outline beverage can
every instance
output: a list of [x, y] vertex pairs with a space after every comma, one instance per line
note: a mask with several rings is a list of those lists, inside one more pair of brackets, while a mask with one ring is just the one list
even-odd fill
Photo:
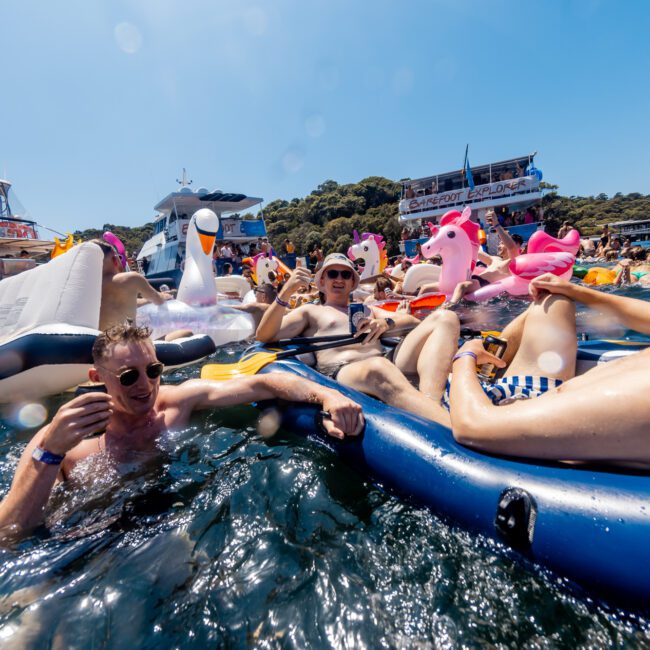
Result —
[[357, 332], [361, 322], [369, 317], [370, 312], [368, 307], [361, 303], [351, 303], [348, 308], [349, 314], [350, 334], [353, 335]]
[[[507, 341], [488, 334], [484, 339], [483, 342], [484, 349], [497, 357], [501, 359], [506, 351], [507, 345]], [[490, 382], [495, 380], [499, 369], [492, 363], [486, 363], [477, 367], [477, 374], [484, 380]]]

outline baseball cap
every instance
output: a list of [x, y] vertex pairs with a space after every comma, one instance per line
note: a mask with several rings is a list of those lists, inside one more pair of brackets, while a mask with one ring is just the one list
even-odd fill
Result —
[[320, 287], [320, 282], [323, 272], [328, 268], [335, 266], [344, 266], [353, 272], [354, 284], [352, 291], [357, 288], [360, 281], [360, 277], [353, 263], [344, 255], [340, 253], [332, 253], [326, 257], [320, 270], [315, 274], [315, 283], [317, 287]]

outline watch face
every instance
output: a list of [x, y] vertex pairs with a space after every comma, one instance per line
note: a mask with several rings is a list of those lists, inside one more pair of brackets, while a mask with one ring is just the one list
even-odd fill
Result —
[[43, 457], [43, 451], [41, 448], [37, 447], [34, 450], [32, 455], [34, 459], [41, 461]]

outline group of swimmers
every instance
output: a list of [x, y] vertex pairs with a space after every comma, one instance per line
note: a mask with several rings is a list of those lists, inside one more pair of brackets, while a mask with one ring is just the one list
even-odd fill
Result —
[[[360, 343], [317, 353], [317, 367], [339, 383], [451, 428], [457, 442], [486, 452], [537, 459], [615, 464], [650, 469], [650, 450], [645, 429], [650, 418], [650, 402], [644, 399], [650, 387], [647, 369], [650, 349], [597, 367], [576, 377], [576, 302], [613, 315], [626, 327], [650, 336], [650, 303], [601, 292], [545, 274], [530, 282], [531, 306], [502, 330], [508, 346], [502, 359], [486, 351], [480, 339], [469, 340], [459, 348], [460, 323], [456, 312], [443, 307], [420, 321], [406, 311], [388, 312], [369, 304], [369, 313], [356, 332]], [[139, 275], [122, 272], [113, 250], [105, 250], [101, 322], [104, 330], [95, 343], [89, 380], [103, 384], [107, 392], [93, 392], [74, 398], [62, 406], [51, 421], [36, 433], [21, 456], [10, 490], [0, 504], [0, 530], [5, 538], [18, 537], [42, 521], [53, 486], [74, 476], [83, 460], [102, 453], [117, 465], [158, 453], [160, 438], [168, 431], [186, 426], [193, 411], [275, 398], [318, 404], [325, 414], [324, 429], [334, 437], [356, 436], [363, 430], [364, 420], [360, 406], [337, 391], [289, 374], [276, 372], [219, 383], [193, 379], [176, 386], [160, 386], [163, 365], [158, 362], [148, 330], [124, 323], [126, 317], [135, 317], [138, 296], [157, 302], [166, 300]], [[313, 277], [308, 269], [297, 267], [274, 297], [267, 296], [255, 337], [263, 343], [299, 336], [349, 335], [348, 298], [361, 282], [355, 266], [345, 255], [329, 254]], [[503, 370], [499, 379], [491, 384], [481, 379], [475, 369], [488, 362]], [[314, 285], [321, 299], [288, 309]], [[400, 344], [387, 357], [381, 337], [403, 335]], [[501, 263], [507, 262], [508, 248], [517, 245], [503, 236]], [[492, 273], [506, 272], [495, 259], [485, 261]]]

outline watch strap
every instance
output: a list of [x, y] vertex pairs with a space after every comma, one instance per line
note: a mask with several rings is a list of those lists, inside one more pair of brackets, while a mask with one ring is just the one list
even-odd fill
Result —
[[41, 447], [37, 446], [32, 453], [32, 458], [37, 461], [50, 465], [60, 465], [66, 456], [53, 453]]

